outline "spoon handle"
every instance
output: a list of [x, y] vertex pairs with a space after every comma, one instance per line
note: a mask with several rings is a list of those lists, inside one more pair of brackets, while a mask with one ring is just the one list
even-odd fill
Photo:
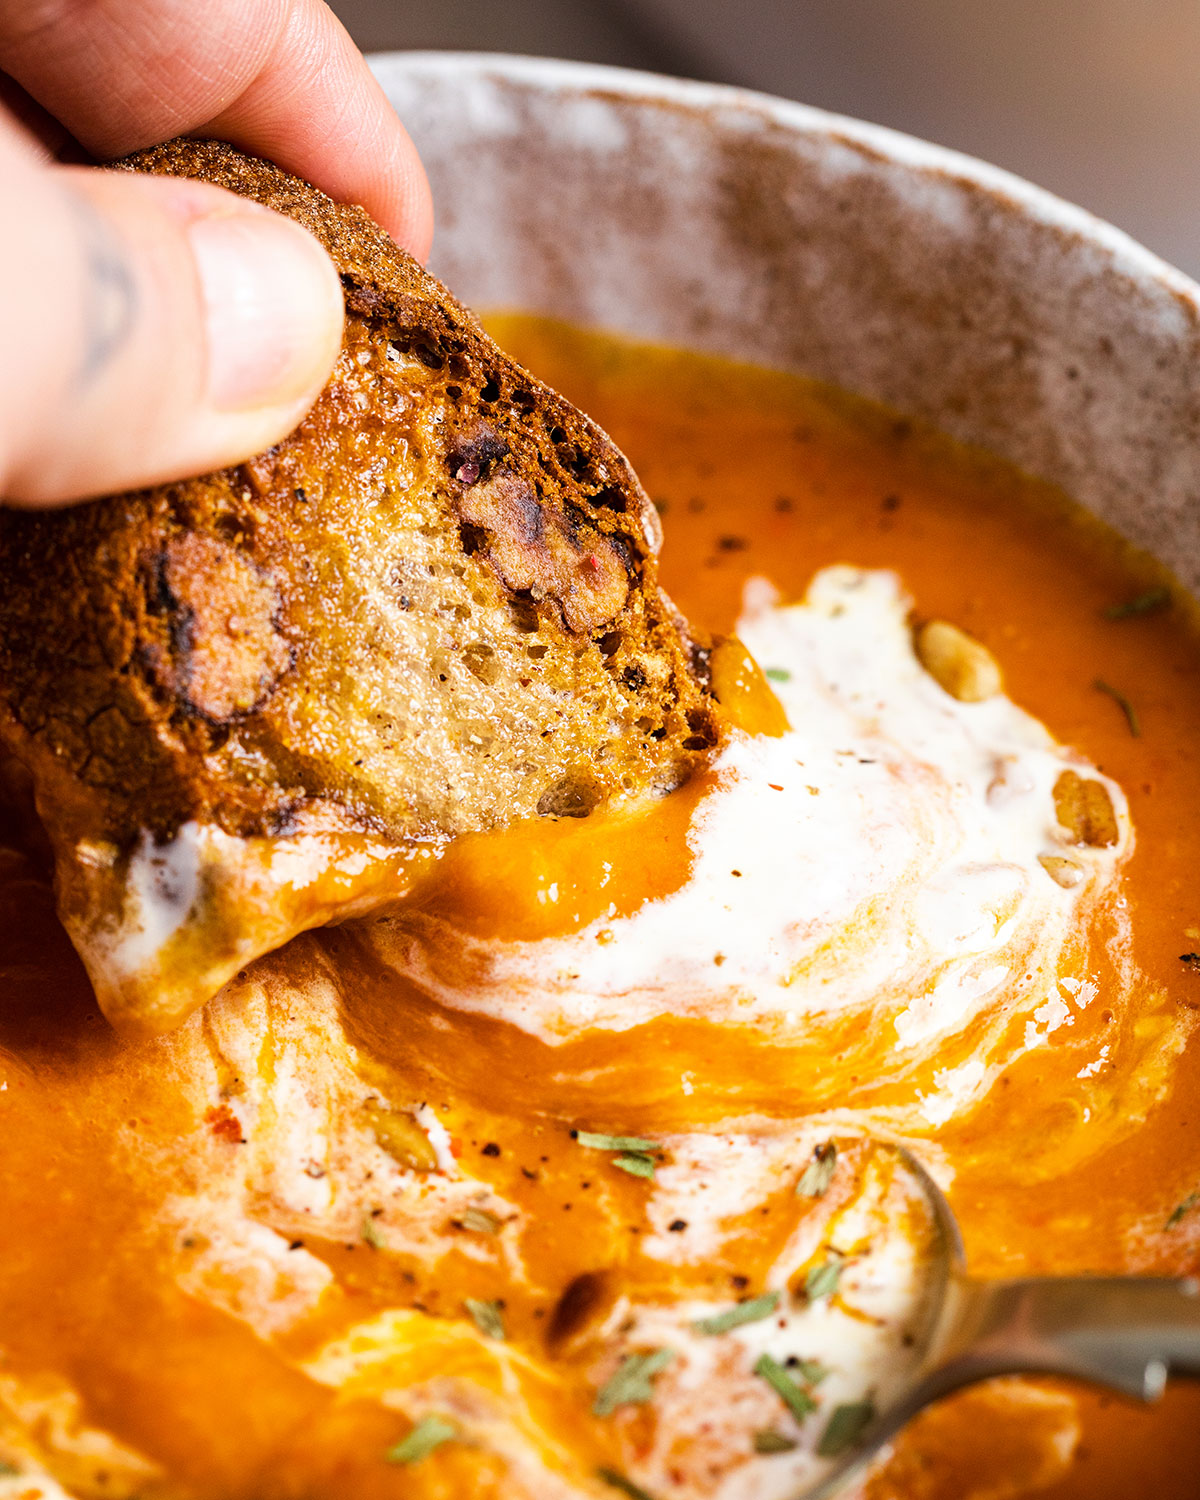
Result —
[[946, 1389], [1000, 1373], [1054, 1373], [1093, 1381], [1147, 1401], [1159, 1397], [1169, 1372], [1200, 1376], [1200, 1284], [1188, 1278], [1126, 1277], [1059, 1277], [983, 1282], [961, 1279], [954, 1292], [932, 1382]]

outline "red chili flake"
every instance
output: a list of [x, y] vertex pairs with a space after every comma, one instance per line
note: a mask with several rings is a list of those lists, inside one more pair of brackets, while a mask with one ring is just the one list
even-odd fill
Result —
[[784, 789], [782, 785], [770, 783], [768, 785], [770, 789], [781, 791]]
[[234, 1144], [244, 1144], [245, 1140], [241, 1124], [236, 1115], [226, 1103], [208, 1108], [203, 1119], [216, 1137]]
[[462, 1139], [456, 1136], [451, 1136], [449, 1143], [450, 1154], [457, 1160], [462, 1154], [463, 1148]]
[[594, 553], [589, 553], [583, 561], [583, 566], [590, 571], [599, 572], [600, 564], [598, 558]]

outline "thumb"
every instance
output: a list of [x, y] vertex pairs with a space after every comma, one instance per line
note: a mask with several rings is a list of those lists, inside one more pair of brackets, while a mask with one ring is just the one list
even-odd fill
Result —
[[7, 134], [0, 144], [0, 197], [13, 210], [0, 243], [0, 324], [7, 332], [0, 350], [0, 496], [16, 504], [48, 505], [189, 476], [247, 458], [286, 436], [313, 403], [329, 374], [340, 344], [343, 308], [339, 279], [326, 253], [306, 231], [283, 217], [206, 183], [117, 172], [42, 167]]

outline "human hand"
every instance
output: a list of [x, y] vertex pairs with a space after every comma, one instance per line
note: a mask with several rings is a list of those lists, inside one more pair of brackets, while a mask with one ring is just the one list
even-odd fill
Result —
[[15, 504], [50, 505], [195, 474], [241, 460], [271, 445], [294, 427], [323, 387], [340, 343], [343, 304], [337, 274], [316, 241], [290, 221], [208, 184], [60, 164], [55, 152], [110, 160], [182, 133], [221, 138], [303, 176], [338, 200], [359, 202], [415, 255], [425, 257], [433, 230], [428, 186], [414, 148], [346, 32], [320, 0], [0, 0], [0, 79], [13, 113], [0, 109], [0, 498]]

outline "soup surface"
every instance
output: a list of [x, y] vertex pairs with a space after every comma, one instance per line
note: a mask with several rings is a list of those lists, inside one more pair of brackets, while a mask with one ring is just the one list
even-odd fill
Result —
[[[946, 1185], [976, 1275], [1200, 1271], [1200, 1063], [1191, 1035], [1199, 1002], [1200, 638], [1190, 606], [1168, 579], [1051, 489], [870, 404], [792, 377], [508, 317], [493, 320], [500, 343], [602, 423], [629, 455], [665, 519], [664, 583], [687, 616], [718, 634], [741, 630], [767, 679], [733, 649], [715, 657], [745, 728], [710, 777], [663, 800], [460, 842], [403, 912], [303, 938], [250, 969], [177, 1033], [149, 1042], [119, 1042], [99, 1016], [32, 852], [0, 854], [0, 1495], [340, 1500], [345, 1496], [717, 1496], [783, 1500], [902, 1371], [919, 1327], [928, 1224], [878, 1137], [912, 1144]], [[1004, 1380], [956, 1396], [918, 1418], [863, 1486], [870, 1499], [1193, 1496], [1200, 1463], [1200, 1389], [1179, 1381], [1153, 1410], [1057, 1382]], [[953, 622], [985, 645], [1003, 672], [1004, 696], [960, 704], [925, 676], [911, 651], [908, 615]], [[1114, 826], [1082, 847], [1054, 841], [1051, 790], [1065, 771], [1105, 791]]]

